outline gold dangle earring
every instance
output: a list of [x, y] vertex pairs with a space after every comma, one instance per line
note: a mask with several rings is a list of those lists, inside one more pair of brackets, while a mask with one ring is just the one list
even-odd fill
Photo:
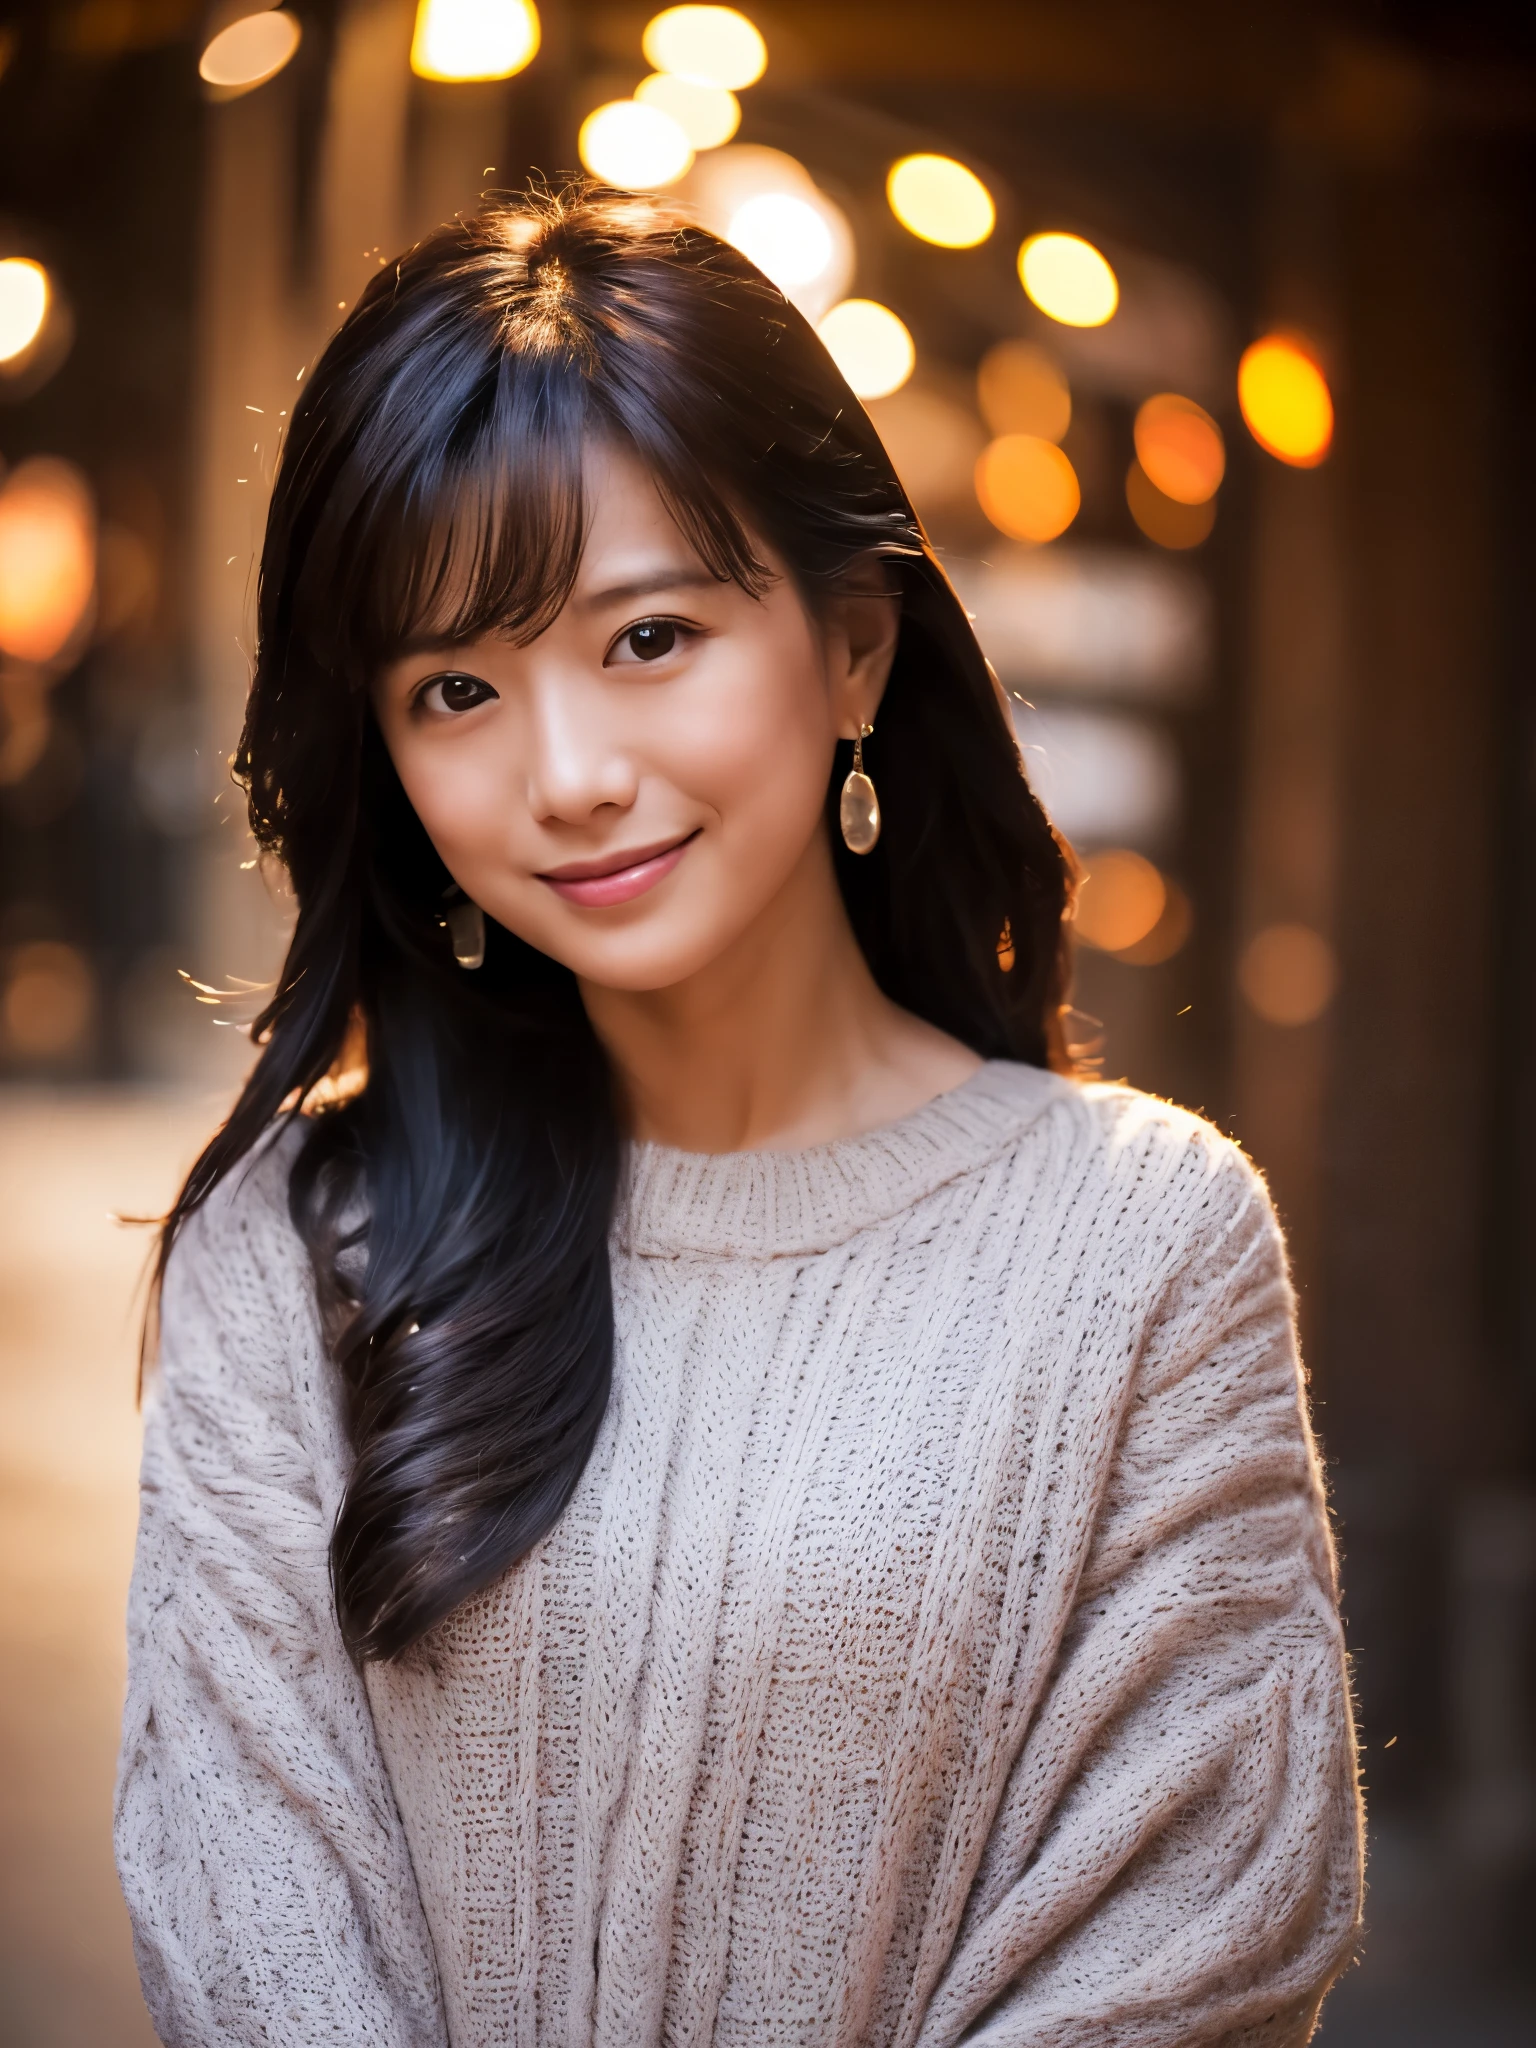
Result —
[[840, 826], [845, 843], [854, 854], [863, 855], [872, 851], [879, 839], [881, 830], [881, 812], [874, 784], [863, 769], [863, 741], [873, 733], [873, 725], [862, 724], [854, 744], [852, 768], [843, 785], [840, 800]]
[[448, 893], [457, 899], [449, 902], [444, 918], [456, 962], [463, 970], [475, 970], [483, 965], [486, 948], [485, 918], [481, 907], [455, 888]]

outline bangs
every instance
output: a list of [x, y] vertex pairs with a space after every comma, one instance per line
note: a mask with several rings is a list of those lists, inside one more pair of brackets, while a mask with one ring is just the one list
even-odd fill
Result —
[[645, 467], [684, 538], [711, 574], [759, 596], [773, 579], [738, 511], [731, 479], [713, 474], [690, 447], [685, 422], [703, 396], [677, 377], [669, 406], [638, 386], [592, 335], [580, 352], [547, 337], [496, 335], [492, 348], [463, 330], [424, 371], [419, 357], [408, 363], [360, 427], [310, 552], [302, 595], [312, 646], [330, 642], [330, 661], [363, 686], [383, 664], [423, 645], [454, 644], [497, 633], [524, 645], [545, 630], [564, 607], [579, 572], [587, 531], [583, 460], [595, 443], [622, 448]]

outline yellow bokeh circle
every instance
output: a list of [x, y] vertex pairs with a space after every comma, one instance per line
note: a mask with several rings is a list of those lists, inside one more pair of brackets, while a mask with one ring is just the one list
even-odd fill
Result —
[[885, 398], [905, 385], [915, 365], [915, 348], [910, 332], [894, 311], [869, 299], [848, 299], [833, 307], [819, 323], [817, 333], [852, 390], [862, 399]]
[[757, 27], [735, 8], [710, 5], [679, 5], [663, 10], [648, 23], [641, 44], [646, 59], [656, 71], [676, 73], [734, 91], [750, 86], [763, 74], [767, 64], [767, 46]]
[[941, 247], [964, 248], [976, 246], [991, 234], [996, 218], [994, 203], [985, 184], [963, 164], [942, 155], [921, 153], [903, 157], [892, 166], [887, 179], [887, 197], [895, 217], [915, 236]]
[[976, 463], [975, 486], [978, 502], [993, 525], [1012, 538], [1038, 544], [1054, 540], [1070, 526], [1081, 505], [1081, 491], [1072, 463], [1060, 447], [1042, 437], [1014, 432], [997, 438], [983, 452]]
[[1148, 398], [1137, 411], [1133, 430], [1137, 456], [1146, 475], [1165, 496], [1187, 506], [1203, 505], [1212, 498], [1223, 480], [1226, 457], [1223, 437], [1215, 419], [1194, 401], [1170, 392]]
[[1103, 325], [1115, 314], [1119, 301], [1119, 285], [1114, 271], [1100, 251], [1083, 238], [1069, 233], [1047, 232], [1028, 237], [1019, 250], [1018, 271], [1026, 294], [1041, 311], [1062, 324], [1084, 328]]
[[1239, 363], [1238, 394], [1243, 418], [1254, 438], [1271, 454], [1294, 467], [1315, 467], [1323, 461], [1330, 449], [1334, 427], [1334, 407], [1327, 381], [1315, 360], [1294, 338], [1274, 333], [1250, 345]]

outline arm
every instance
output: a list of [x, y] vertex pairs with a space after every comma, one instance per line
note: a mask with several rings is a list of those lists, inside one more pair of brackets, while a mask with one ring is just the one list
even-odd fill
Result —
[[1203, 1175], [1192, 1239], [1154, 1313], [1075, 1613], [989, 1842], [956, 1949], [920, 2033], [924, 2048], [960, 2041], [1002, 2048], [1290, 2048], [1309, 2039], [1324, 1992], [1351, 1952], [1358, 1923], [1361, 1849], [1354, 1747], [1331, 1551], [1298, 1368], [1282, 1243], [1263, 1186], [1238, 1153], [1192, 1143], [1177, 1175]]
[[114, 1832], [146, 2001], [162, 2040], [176, 2048], [228, 2048], [242, 2043], [439, 2048], [445, 2042], [432, 1951], [405, 1842], [360, 1679], [342, 1645], [331, 1605], [326, 1548], [340, 1475], [326, 1470], [325, 1381], [308, 1264], [286, 1218], [287, 1146], [278, 1146], [231, 1178], [190, 1221], [172, 1256], [163, 1292], [160, 1355], [148, 1398], [139, 1538], [129, 1606], [129, 1680]]

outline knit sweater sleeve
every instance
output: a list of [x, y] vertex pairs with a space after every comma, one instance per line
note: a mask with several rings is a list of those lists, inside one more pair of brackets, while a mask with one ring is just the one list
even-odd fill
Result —
[[339, 1637], [331, 1602], [326, 1553], [335, 1493], [310, 1269], [286, 1215], [287, 1147], [280, 1144], [222, 1185], [186, 1226], [165, 1275], [159, 1356], [148, 1390], [139, 1536], [129, 1607], [129, 1681], [116, 1808], [116, 1848], [146, 2001], [161, 2039], [172, 2048], [273, 2044], [439, 2048], [446, 2041], [432, 1951], [402, 1828], [379, 1752], [363, 1687]]
[[1310, 2038], [1326, 1988], [1351, 1954], [1358, 1923], [1362, 1857], [1354, 1745], [1330, 1539], [1300, 1375], [1283, 1245], [1263, 1183], [1236, 1150], [1199, 1125], [1175, 1145], [1169, 1197], [1193, 1219], [1147, 1325], [1092, 1543], [1057, 1663], [1010, 1781], [952, 1958], [922, 2029], [923, 2044], [980, 2043], [997, 2048], [1296, 2048]]

